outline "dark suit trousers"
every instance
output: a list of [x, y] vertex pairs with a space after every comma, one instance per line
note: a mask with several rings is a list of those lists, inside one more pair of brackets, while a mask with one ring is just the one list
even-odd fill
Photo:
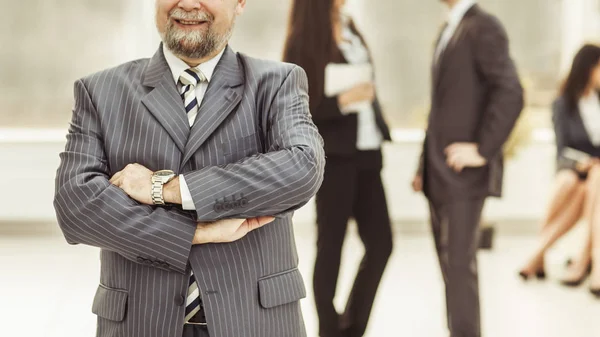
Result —
[[195, 325], [189, 324], [185, 324], [184, 326], [183, 333], [182, 337], [209, 337], [208, 329], [204, 326]]
[[445, 284], [448, 326], [452, 337], [481, 337], [480, 320], [480, 311], [477, 262], [476, 255], [478, 247], [480, 220], [485, 198], [472, 199], [458, 200], [447, 203], [438, 203], [430, 201], [431, 222], [434, 239], [441, 269]]
[[[313, 283], [316, 306], [319, 317], [319, 329], [321, 337], [362, 336], [365, 332], [377, 289], [392, 249], [392, 235], [384, 190], [380, 174], [382, 166], [382, 156], [380, 151], [360, 151], [353, 157], [328, 157], [325, 170], [324, 181], [316, 197], [318, 237], [316, 258]], [[342, 248], [346, 233], [348, 220], [351, 216], [356, 220], [359, 234], [365, 248], [365, 254], [359, 267], [344, 313], [340, 317], [333, 304], [335, 295], [340, 264]]]

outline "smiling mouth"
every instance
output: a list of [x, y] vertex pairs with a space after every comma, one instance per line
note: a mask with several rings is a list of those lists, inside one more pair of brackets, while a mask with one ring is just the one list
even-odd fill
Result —
[[180, 25], [185, 26], [194, 26], [201, 25], [207, 23], [207, 21], [195, 20], [188, 20], [178, 19], [174, 19], [174, 21]]

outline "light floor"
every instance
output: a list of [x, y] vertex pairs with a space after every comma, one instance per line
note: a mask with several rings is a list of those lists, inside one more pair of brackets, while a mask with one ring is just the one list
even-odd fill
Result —
[[[97, 250], [89, 247], [67, 245], [59, 234], [11, 234], [0, 232], [0, 264], [2, 268], [0, 279], [0, 337], [74, 337], [95, 336], [95, 317], [91, 312], [91, 301], [97, 285], [99, 260]], [[569, 254], [568, 249], [556, 248], [548, 258], [550, 281], [524, 284], [515, 275], [523, 256], [530, 250], [534, 238], [529, 236], [502, 236], [497, 239], [495, 250], [480, 253], [480, 262], [484, 336], [489, 337], [600, 337], [600, 301], [592, 298], [585, 285], [578, 289], [564, 289], [554, 280], [560, 273], [565, 256]], [[367, 335], [369, 337], [446, 337], [442, 297], [442, 284], [430, 236], [417, 234], [407, 235], [397, 234], [395, 241], [395, 249], [381, 287]], [[345, 248], [339, 295], [347, 294], [362, 248], [356, 235], [351, 231]], [[313, 225], [298, 226], [297, 240], [301, 258], [301, 268], [308, 287], [311, 283], [314, 240]], [[313, 308], [312, 293], [309, 288], [309, 297], [302, 301], [309, 337], [316, 337], [317, 319]], [[342, 308], [343, 301], [342, 295], [337, 301]]]

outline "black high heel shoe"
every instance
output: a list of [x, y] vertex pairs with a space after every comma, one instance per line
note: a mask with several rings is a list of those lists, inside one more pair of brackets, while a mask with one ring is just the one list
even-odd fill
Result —
[[596, 298], [600, 298], [600, 289], [597, 289], [591, 288], [589, 289], [591, 294], [595, 296]]
[[585, 271], [581, 276], [580, 278], [573, 280], [561, 280], [561, 284], [565, 286], [572, 287], [576, 287], [580, 285], [589, 277], [591, 273], [592, 267], [591, 263], [589, 263], [588, 266]]
[[535, 274], [530, 274], [524, 271], [520, 271], [519, 274], [519, 275], [523, 281], [528, 281], [530, 277], [534, 277], [539, 280], [543, 280], [546, 278], [546, 274], [544, 270], [539, 270], [534, 273]]

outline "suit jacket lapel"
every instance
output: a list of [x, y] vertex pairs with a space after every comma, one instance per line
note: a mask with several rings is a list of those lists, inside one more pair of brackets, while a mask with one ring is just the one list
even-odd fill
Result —
[[440, 62], [442, 55], [441, 53], [436, 59], [436, 57], [437, 49], [443, 34], [447, 26], [447, 23], [442, 26], [435, 43], [433, 47], [433, 58], [431, 66], [432, 72], [432, 82], [434, 85], [437, 84], [438, 74]]
[[447, 68], [446, 64], [447, 64], [449, 59], [452, 54], [454, 48], [458, 40], [460, 40], [463, 31], [464, 25], [464, 21], [459, 24], [459, 25], [454, 33], [452, 37], [448, 42], [447, 46], [444, 49], [439, 56], [437, 65], [435, 69], [436, 79], [436, 90], [438, 86], [439, 86], [444, 73]]
[[443, 77], [443, 73], [447, 68], [447, 64], [457, 43], [464, 35], [465, 27], [467, 18], [476, 13], [478, 9], [478, 5], [473, 5], [465, 14], [462, 19], [455, 31], [444, 50], [440, 54], [436, 63], [434, 59], [433, 73], [434, 89], [437, 90]]
[[201, 104], [184, 151], [184, 157], [180, 166], [184, 166], [187, 162], [204, 142], [208, 139], [228, 116], [238, 105], [242, 99], [244, 81], [243, 72], [239, 63], [235, 52], [228, 46], [217, 66]]
[[185, 145], [190, 133], [189, 126], [183, 102], [178, 92], [169, 67], [163, 54], [162, 43], [159, 49], [150, 61], [144, 75], [143, 84], [154, 89], [142, 98], [142, 102], [168, 133], [182, 153], [185, 151]]

